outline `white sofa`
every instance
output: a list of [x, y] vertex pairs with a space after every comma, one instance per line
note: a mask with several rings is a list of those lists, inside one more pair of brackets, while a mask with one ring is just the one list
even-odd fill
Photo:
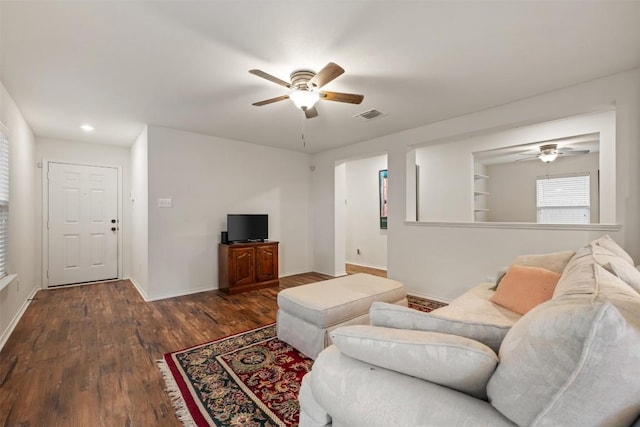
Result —
[[591, 242], [577, 251], [516, 258], [513, 264], [533, 266], [562, 273], [550, 299], [522, 315], [489, 301], [496, 293], [490, 289], [493, 284], [480, 284], [446, 306], [428, 314], [386, 303], [375, 303], [370, 310], [371, 325], [341, 327], [332, 332], [333, 345], [320, 353], [310, 373], [304, 377], [299, 398], [301, 408], [300, 427], [344, 426], [630, 426], [640, 415], [640, 272], [633, 265], [633, 260], [609, 236]]

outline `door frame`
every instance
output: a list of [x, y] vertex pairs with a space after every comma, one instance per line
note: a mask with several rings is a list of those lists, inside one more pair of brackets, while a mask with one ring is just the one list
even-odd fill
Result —
[[113, 165], [99, 164], [60, 160], [42, 158], [42, 165], [42, 233], [42, 289], [50, 288], [49, 283], [48, 272], [49, 252], [48, 248], [49, 238], [48, 226], [49, 210], [49, 185], [48, 176], [50, 163], [65, 164], [92, 167], [100, 167], [117, 169], [117, 193], [116, 197], [117, 201], [118, 225], [117, 236], [118, 240], [117, 245], [117, 274], [118, 280], [122, 280], [123, 254], [123, 241], [122, 226], [123, 222], [122, 213], [122, 167]]

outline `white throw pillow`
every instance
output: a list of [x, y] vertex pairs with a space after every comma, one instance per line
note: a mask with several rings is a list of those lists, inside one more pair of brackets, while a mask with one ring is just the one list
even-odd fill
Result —
[[519, 320], [506, 336], [500, 349], [500, 362], [487, 387], [490, 403], [504, 415], [519, 425], [552, 426], [568, 425], [579, 426], [630, 425], [640, 412], [640, 382], [636, 373], [640, 363], [640, 331], [628, 324], [618, 310], [609, 303], [592, 303], [591, 296], [570, 296], [551, 300], [533, 309]]
[[457, 320], [442, 317], [435, 313], [427, 313], [393, 304], [378, 302], [374, 302], [369, 312], [371, 325], [400, 329], [406, 329], [436, 332], [461, 336], [483, 343], [497, 353], [504, 338], [511, 326], [496, 325], [487, 323]]
[[479, 398], [486, 398], [486, 385], [498, 362], [497, 355], [488, 347], [474, 340], [454, 335], [429, 332], [397, 329], [360, 325], [340, 327], [330, 333], [333, 342], [343, 354], [370, 364], [419, 378], [460, 391]]

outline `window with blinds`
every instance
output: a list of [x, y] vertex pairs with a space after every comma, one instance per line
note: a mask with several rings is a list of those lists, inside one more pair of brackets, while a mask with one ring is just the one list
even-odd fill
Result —
[[590, 224], [590, 178], [589, 173], [581, 173], [570, 175], [543, 177], [538, 178], [536, 182], [537, 208], [537, 222], [545, 224]]
[[7, 275], [8, 233], [9, 207], [9, 147], [8, 140], [5, 134], [0, 131], [0, 278]]

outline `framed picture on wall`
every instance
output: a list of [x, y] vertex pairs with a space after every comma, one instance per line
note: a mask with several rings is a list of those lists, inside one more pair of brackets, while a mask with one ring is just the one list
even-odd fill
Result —
[[383, 229], [387, 229], [387, 214], [388, 208], [387, 204], [388, 186], [388, 170], [379, 170], [379, 198], [380, 228]]

